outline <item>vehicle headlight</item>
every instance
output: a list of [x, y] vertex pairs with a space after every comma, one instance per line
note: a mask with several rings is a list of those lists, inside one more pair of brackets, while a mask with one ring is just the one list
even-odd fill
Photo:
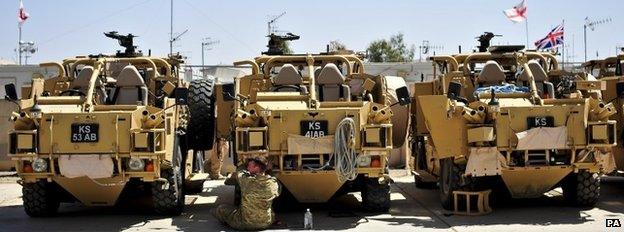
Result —
[[366, 167], [370, 166], [371, 162], [371, 157], [368, 155], [359, 155], [357, 160], [359, 168], [360, 167]]
[[130, 158], [127, 165], [130, 170], [133, 171], [143, 171], [145, 166], [145, 162], [141, 159], [137, 158]]
[[47, 160], [40, 158], [36, 158], [32, 163], [32, 167], [35, 172], [44, 172], [48, 170], [48, 164]]

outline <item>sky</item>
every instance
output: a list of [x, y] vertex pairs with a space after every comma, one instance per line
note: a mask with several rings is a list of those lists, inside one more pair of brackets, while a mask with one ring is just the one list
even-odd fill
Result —
[[[173, 7], [174, 14], [173, 26], [174, 34], [189, 29], [174, 45], [174, 50], [188, 57], [187, 64], [201, 64], [201, 40], [208, 37], [220, 41], [205, 52], [205, 63], [229, 65], [235, 61], [253, 58], [266, 50], [267, 21], [270, 15], [286, 14], [277, 20], [277, 29], [300, 35], [301, 39], [290, 44], [296, 53], [316, 53], [324, 51], [329, 41], [338, 40], [352, 50], [363, 52], [371, 41], [388, 37], [399, 32], [403, 33], [408, 45], [415, 44], [417, 53], [424, 40], [437, 47], [436, 54], [455, 54], [461, 44], [463, 52], [473, 49], [477, 44], [475, 37], [487, 30], [504, 36], [494, 38], [492, 44], [526, 44], [525, 23], [511, 23], [502, 12], [518, 4], [521, 0], [403, 0], [389, 1], [367, 0], [318, 0], [310, 1], [278, 0], [250, 1], [234, 0], [220, 1], [198, 0], [174, 0]], [[111, 54], [120, 49], [116, 42], [103, 36], [103, 32], [116, 30], [121, 34], [132, 33], [139, 36], [134, 42], [145, 54], [149, 48], [153, 55], [165, 55], [169, 52], [170, 0], [108, 0], [104, 1], [82, 0], [24, 0], [24, 5], [30, 17], [23, 26], [23, 41], [35, 41], [39, 50], [29, 59], [29, 63], [58, 61], [71, 56], [103, 53]], [[616, 55], [616, 46], [624, 46], [624, 19], [621, 15], [624, 3], [620, 0], [579, 1], [574, 0], [528, 0], [528, 19], [530, 48], [534, 48], [533, 43], [542, 38], [553, 28], [565, 20], [566, 46], [568, 60], [583, 61], [583, 27], [586, 17], [597, 20], [611, 17], [611, 22], [597, 26], [594, 31], [587, 30], [587, 47], [589, 59]], [[1, 0], [0, 5], [0, 59], [17, 60], [16, 50], [18, 38], [17, 12], [19, 5], [19, 0]]]

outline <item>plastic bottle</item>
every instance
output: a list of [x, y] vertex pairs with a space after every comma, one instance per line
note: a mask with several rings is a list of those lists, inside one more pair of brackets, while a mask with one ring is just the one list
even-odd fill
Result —
[[305, 213], [304, 216], [304, 229], [309, 229], [307, 230], [313, 229], [313, 216], [309, 208], [308, 208]]

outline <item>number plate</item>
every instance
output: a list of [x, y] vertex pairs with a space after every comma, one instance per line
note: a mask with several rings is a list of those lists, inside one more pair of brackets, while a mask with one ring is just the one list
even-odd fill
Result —
[[315, 138], [322, 137], [328, 134], [328, 123], [325, 119], [321, 121], [301, 121], [300, 124], [300, 129], [301, 135], [308, 137]]
[[536, 127], [554, 127], [554, 117], [550, 116], [547, 116], [543, 117], [527, 117], [527, 129], [530, 129]]
[[98, 142], [99, 140], [99, 135], [98, 133], [99, 129], [99, 125], [97, 124], [72, 124], [71, 127], [71, 142], [74, 143], [82, 143], [86, 142], [89, 143], [94, 142]]

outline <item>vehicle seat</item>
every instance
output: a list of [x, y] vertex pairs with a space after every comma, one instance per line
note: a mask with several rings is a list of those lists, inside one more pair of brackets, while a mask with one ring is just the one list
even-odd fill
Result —
[[[554, 98], [554, 85], [548, 81], [548, 76], [542, 66], [535, 60], [528, 61], [529, 68], [533, 74], [537, 89], [540, 91], [543, 96], [548, 96], [548, 98]], [[523, 83], [524, 86], [529, 86], [529, 78], [527, 74], [523, 71], [518, 80]]]
[[134, 104], [146, 105], [147, 101], [148, 91], [143, 79], [142, 78], [135, 66], [129, 65], [124, 67], [117, 78], [117, 85], [114, 91], [112, 99], [111, 98], [110, 103], [118, 105], [136, 105]]
[[339, 70], [335, 64], [329, 63], [323, 67], [320, 73], [316, 79], [316, 83], [318, 86], [318, 95], [320, 101], [350, 101], [350, 90], [349, 86], [344, 84], [345, 82], [345, 77]]
[[488, 86], [499, 85], [503, 83], [505, 81], [506, 77], [504, 72], [502, 68], [497, 62], [491, 60], [486, 62], [484, 66], [477, 79], [477, 83], [481, 86]]
[[[72, 81], [69, 88], [72, 89], [77, 90], [85, 94], [89, 93], [88, 92], [89, 86], [89, 82], [94, 70], [92, 66], [84, 66], [78, 74], [76, 78]], [[97, 78], [96, 80], [94, 93], [97, 94], [95, 98], [97, 103], [102, 103], [107, 99], [107, 95], [103, 84], [101, 79]], [[76, 94], [72, 94], [70, 95], [76, 96]]]
[[273, 86], [270, 91], [277, 92], [300, 92], [303, 94], [308, 94], [307, 88], [303, 84], [303, 77], [299, 74], [294, 66], [290, 64], [284, 64], [281, 68], [279, 72], [273, 79]]

